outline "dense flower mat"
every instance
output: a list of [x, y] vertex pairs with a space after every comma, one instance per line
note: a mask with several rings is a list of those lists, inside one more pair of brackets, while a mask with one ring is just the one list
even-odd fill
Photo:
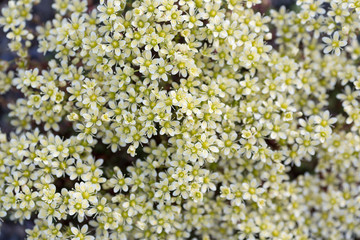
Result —
[[[16, 55], [15, 59], [0, 63], [0, 94], [21, 92], [21, 97], [8, 104], [13, 132], [0, 134], [0, 218], [12, 221], [34, 220], [35, 228], [26, 230], [29, 239], [204, 239], [325, 239], [355, 239], [360, 236], [360, 155], [360, 110], [359, 106], [360, 70], [359, 65], [360, 47], [357, 37], [360, 27], [360, 0], [299, 0], [292, 9], [271, 10], [261, 13], [255, 9], [260, 0], [146, 0], [142, 1], [102, 0], [96, 8], [90, 8], [85, 0], [55, 0], [52, 6], [56, 13], [54, 19], [43, 24], [32, 14], [32, 9], [40, 0], [9, 0], [1, 10], [0, 24], [9, 42], [9, 49]], [[28, 50], [35, 46], [47, 62], [33, 61]]]

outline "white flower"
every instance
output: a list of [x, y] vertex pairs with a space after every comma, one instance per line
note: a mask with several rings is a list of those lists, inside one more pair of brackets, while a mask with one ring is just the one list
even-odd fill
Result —
[[324, 49], [323, 51], [325, 54], [330, 52], [334, 52], [335, 54], [335, 55], [339, 56], [341, 52], [341, 48], [347, 45], [347, 41], [345, 40], [340, 40], [340, 36], [338, 31], [337, 31], [335, 32], [334, 33], [332, 39], [328, 37], [323, 37], [322, 39], [327, 45]]

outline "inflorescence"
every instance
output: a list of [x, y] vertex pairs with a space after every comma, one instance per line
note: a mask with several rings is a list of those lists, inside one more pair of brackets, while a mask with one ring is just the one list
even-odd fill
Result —
[[[55, 18], [34, 28], [28, 24], [34, 22], [33, 8], [40, 0], [9, 0], [7, 6], [1, 9], [0, 25], [9, 41], [8, 47], [17, 57], [13, 60], [0, 62], [0, 93], [21, 91], [21, 95], [15, 102], [8, 104], [13, 132], [0, 134], [0, 217], [13, 221], [35, 220], [34, 228], [26, 230], [28, 239], [169, 239], [294, 239], [298, 240], [317, 239], [335, 240], [360, 238], [360, 69], [359, 65], [360, 47], [357, 37], [360, 29], [360, 0], [298, 0], [293, 10], [282, 7], [278, 10], [273, 9], [264, 14], [255, 9], [260, 0], [144, 0], [140, 1], [104, 0], [94, 9], [90, 9], [86, 0], [55, 0], [52, 6], [55, 11]], [[29, 50], [34, 47], [47, 58], [47, 63], [39, 64], [32, 60]], [[294, 176], [293, 170], [311, 163], [316, 167], [299, 176]], [[108, 153], [100, 157], [94, 150], [102, 145], [108, 146]], [[129, 166], [124, 166], [125, 157], [133, 160]]]

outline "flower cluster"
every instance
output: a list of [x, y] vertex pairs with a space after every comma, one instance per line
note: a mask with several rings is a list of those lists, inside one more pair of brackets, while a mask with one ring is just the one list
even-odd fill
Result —
[[[360, 70], [359, 66], [360, 46], [357, 37], [360, 27], [360, 0], [298, 0], [295, 10], [271, 9], [267, 15], [256, 10], [260, 0], [104, 0], [95, 8], [90, 9], [86, 0], [54, 0], [55, 18], [33, 29], [33, 6], [41, 2], [37, 0], [9, 0], [7, 6], [1, 9], [0, 25], [6, 33], [9, 48], [16, 56], [15, 62], [0, 61], [0, 93], [21, 91], [21, 97], [9, 104], [12, 133], [0, 133], [0, 217], [14, 221], [35, 220], [34, 228], [26, 230], [28, 239], [230, 239], [354, 239], [360, 236], [360, 163]], [[33, 62], [29, 50], [34, 47], [49, 60], [46, 65]], [[294, 174], [303, 168], [306, 174]]]

